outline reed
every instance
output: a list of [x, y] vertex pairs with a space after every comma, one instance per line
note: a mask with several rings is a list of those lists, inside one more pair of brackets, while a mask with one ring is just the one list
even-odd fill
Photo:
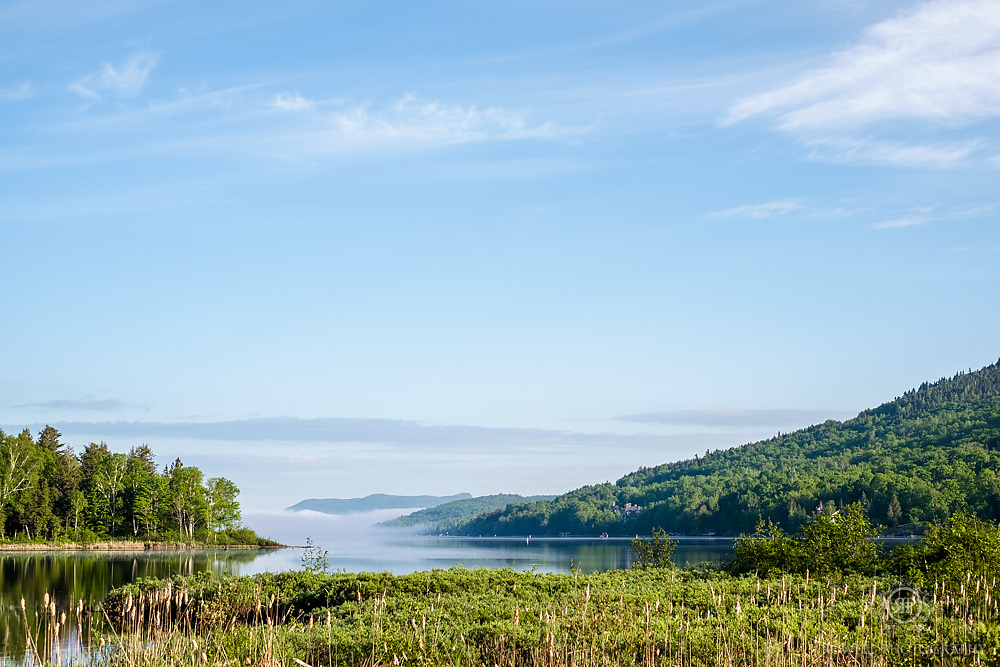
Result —
[[34, 665], [96, 665], [115, 667], [146, 665], [287, 665], [375, 667], [379, 665], [520, 667], [587, 667], [680, 665], [722, 667], [761, 665], [769, 667], [868, 666], [915, 664], [996, 664], [1000, 659], [996, 578], [970, 574], [962, 580], [936, 582], [926, 590], [912, 619], [903, 609], [886, 610], [885, 594], [899, 585], [894, 579], [855, 575], [823, 576], [732, 576], [719, 571], [666, 569], [559, 575], [454, 568], [399, 576], [383, 573], [326, 575], [302, 572], [219, 579], [206, 575], [162, 581], [141, 581], [112, 592], [101, 607], [88, 608], [81, 601], [59, 603], [48, 596], [35, 608], [22, 604], [20, 614], [24, 640], [24, 662]]
[[205, 578], [145, 583], [114, 592], [105, 607], [117, 630], [99, 656], [107, 664], [174, 664], [251, 665], [290, 664], [295, 660], [311, 665], [459, 665], [581, 667], [616, 665], [769, 666], [844, 665], [865, 666], [925, 663], [988, 664], [997, 659], [996, 581], [970, 577], [957, 587], [941, 584], [926, 592], [919, 618], [894, 620], [884, 607], [884, 594], [898, 584], [892, 580], [854, 575], [830, 577], [788, 576], [765, 578], [673, 569], [566, 575], [521, 574], [510, 571], [454, 569], [409, 575], [292, 573], [214, 580]]

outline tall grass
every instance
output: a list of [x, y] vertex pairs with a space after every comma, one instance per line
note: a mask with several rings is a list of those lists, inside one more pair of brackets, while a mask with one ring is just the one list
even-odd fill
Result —
[[897, 585], [893, 580], [857, 576], [731, 577], [723, 573], [687, 570], [621, 571], [582, 576], [454, 569], [405, 575], [289, 573], [225, 579], [191, 578], [131, 585], [110, 595], [105, 609], [118, 631], [96, 656], [106, 664], [285, 665], [297, 660], [310, 665], [463, 665], [569, 667], [681, 665], [803, 667], [808, 665], [995, 664], [998, 658], [996, 581], [970, 577], [955, 588], [938, 585], [927, 591], [922, 617], [898, 622], [886, 613], [883, 594]]

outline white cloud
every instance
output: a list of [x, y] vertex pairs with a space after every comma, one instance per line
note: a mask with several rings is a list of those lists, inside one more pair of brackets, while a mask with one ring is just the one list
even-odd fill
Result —
[[895, 218], [873, 224], [872, 229], [890, 229], [915, 226], [938, 222], [985, 219], [996, 217], [1000, 208], [1000, 204], [993, 202], [962, 208], [935, 212], [935, 206], [916, 207], [909, 209], [905, 214]]
[[872, 228], [877, 229], [888, 229], [914, 226], [926, 224], [931, 219], [923, 217], [903, 217], [881, 222], [872, 225]]
[[779, 124], [786, 129], [856, 127], [878, 121], [912, 117], [963, 122], [1000, 115], [1000, 5], [994, 0], [938, 1], [924, 4], [870, 28], [858, 45], [835, 55], [830, 67], [810, 73], [794, 84], [747, 98], [730, 109], [726, 122], [735, 122], [758, 114], [779, 113]]
[[34, 89], [31, 83], [26, 81], [17, 86], [7, 87], [0, 87], [0, 103], [20, 101], [34, 96]]
[[313, 110], [315, 103], [297, 94], [281, 93], [274, 96], [271, 101], [271, 106], [276, 109], [282, 111], [296, 112]]
[[[918, 5], [868, 29], [856, 45], [833, 55], [830, 66], [809, 72], [789, 85], [748, 97], [731, 107], [722, 123], [731, 124], [756, 116], [775, 117], [779, 128], [810, 139], [837, 137], [840, 142], [868, 144], [868, 140], [851, 139], [850, 134], [869, 127], [905, 133], [904, 121], [925, 123], [947, 133], [979, 121], [1000, 117], [1000, 4], [996, 0], [936, 0]], [[974, 142], [953, 146], [933, 144], [875, 144], [871, 148], [841, 147], [832, 154], [840, 158], [860, 158], [882, 163], [912, 166], [952, 166], [969, 158], [977, 146]]]
[[789, 200], [780, 200], [759, 204], [738, 206], [727, 210], [717, 212], [712, 215], [719, 217], [747, 217], [755, 219], [761, 219], [775, 216], [784, 215], [801, 207], [796, 202]]
[[336, 111], [326, 118], [340, 138], [351, 141], [409, 141], [443, 143], [457, 143], [487, 139], [550, 138], [557, 132], [551, 124], [530, 125], [524, 111], [509, 111], [500, 107], [480, 109], [475, 106], [448, 105], [438, 101], [425, 102], [409, 93], [393, 105], [379, 109], [358, 105]]
[[876, 139], [844, 138], [815, 138], [807, 143], [812, 149], [811, 158], [835, 161], [848, 161], [901, 166], [942, 169], [956, 166], [968, 160], [985, 145], [979, 140], [930, 143], [908, 143], [901, 141], [884, 141]]
[[100, 100], [106, 93], [119, 97], [133, 97], [139, 94], [144, 86], [150, 73], [157, 63], [158, 55], [145, 52], [138, 52], [128, 57], [122, 66], [117, 67], [107, 62], [101, 69], [73, 83], [70, 88], [75, 92], [83, 97], [94, 100]]

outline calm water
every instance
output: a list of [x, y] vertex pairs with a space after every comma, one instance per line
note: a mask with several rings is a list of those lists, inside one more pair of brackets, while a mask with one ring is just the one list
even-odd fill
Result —
[[[401, 514], [399, 509], [338, 516], [307, 512], [247, 515], [247, 523], [259, 532], [285, 544], [304, 545], [310, 537], [315, 545], [329, 552], [328, 561], [333, 571], [388, 571], [398, 574], [453, 566], [498, 568], [509, 567], [519, 570], [535, 570], [541, 572], [569, 572], [574, 568], [589, 572], [631, 567], [629, 539], [573, 538], [465, 538], [421, 536], [408, 529], [387, 530], [373, 525], [377, 522]], [[731, 554], [732, 540], [707, 538], [683, 541], [675, 551], [674, 560], [678, 565], [696, 564], [708, 561], [718, 562]], [[300, 568], [301, 551], [286, 551], [266, 557], [254, 566], [273, 571]]]
[[[59, 650], [64, 657], [89, 639], [90, 629], [75, 623], [73, 611], [81, 601], [85, 606], [102, 601], [108, 591], [142, 577], [162, 577], [206, 571], [238, 575], [301, 569], [302, 548], [259, 551], [142, 552], [130, 553], [88, 552], [0, 552], [0, 636], [4, 637], [1, 656], [18, 661], [24, 657], [30, 634], [42, 653], [54, 661]], [[375, 520], [381, 520], [378, 513], [335, 518], [298, 515], [268, 515], [247, 521], [258, 531], [286, 543], [303, 545], [308, 536], [316, 546], [327, 551], [330, 571], [388, 571], [399, 574], [421, 570], [456, 566], [496, 568], [511, 567], [520, 571], [567, 572], [577, 568], [585, 573], [630, 567], [629, 539], [572, 538], [557, 539], [429, 537], [371, 527]], [[684, 541], [674, 553], [674, 561], [680, 565], [722, 560], [732, 551], [729, 540]], [[56, 607], [46, 615], [45, 598]], [[55, 625], [65, 611], [69, 621]]]

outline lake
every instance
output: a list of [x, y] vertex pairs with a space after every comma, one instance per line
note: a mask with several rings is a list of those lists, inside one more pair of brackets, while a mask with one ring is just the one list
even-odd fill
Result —
[[[469, 568], [482, 567], [569, 573], [575, 568], [585, 573], [631, 567], [630, 539], [587, 537], [551, 538], [458, 537], [421, 535], [412, 529], [387, 529], [375, 526], [377, 522], [407, 513], [413, 510], [381, 510], [347, 515], [329, 515], [313, 512], [282, 512], [246, 515], [246, 523], [262, 534], [285, 544], [304, 545], [310, 538], [314, 545], [328, 552], [328, 562], [332, 571], [388, 571], [397, 574], [459, 565]], [[732, 554], [732, 540], [724, 538], [693, 538], [681, 540], [672, 560], [679, 565], [718, 562]], [[275, 571], [300, 567], [301, 551], [291, 553], [287, 551], [260, 560], [255, 567]]]
[[[167, 551], [119, 552], [0, 552], [0, 633], [5, 638], [1, 655], [14, 660], [23, 659], [27, 647], [33, 644], [48, 659], [70, 655], [98, 629], [75, 622], [77, 605], [99, 603], [111, 589], [143, 577], [163, 577], [209, 571], [219, 574], [243, 575], [301, 569], [302, 548], [276, 550], [219, 550], [188, 552]], [[630, 567], [629, 539], [573, 538], [468, 538], [415, 535], [412, 531], [375, 528], [371, 524], [382, 519], [384, 512], [338, 517], [310, 513], [247, 515], [246, 522], [261, 533], [283, 542], [302, 545], [309, 539], [328, 554], [329, 571], [388, 571], [397, 574], [452, 566], [497, 568], [510, 567], [522, 571], [567, 572], [577, 569], [585, 573]], [[731, 551], [731, 541], [722, 539], [683, 540], [673, 555], [678, 566], [724, 559]], [[400, 512], [390, 511], [385, 519]]]

